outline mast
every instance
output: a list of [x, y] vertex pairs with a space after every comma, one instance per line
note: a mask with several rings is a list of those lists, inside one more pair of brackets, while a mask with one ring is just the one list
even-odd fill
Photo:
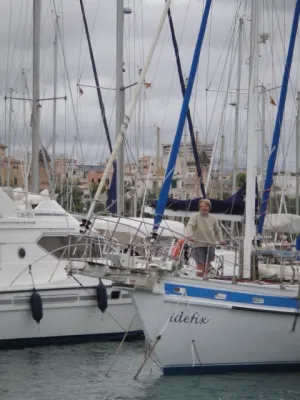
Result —
[[265, 126], [266, 118], [266, 105], [267, 93], [268, 93], [273, 90], [280, 88], [282, 86], [278, 86], [267, 89], [264, 85], [262, 85], [261, 96], [261, 112], [262, 116], [261, 121], [261, 129], [262, 135], [261, 140], [262, 138], [261, 155], [262, 170], [261, 173], [263, 180], [265, 176], [266, 160], [268, 152], [268, 147], [266, 137], [266, 130]]
[[[186, 180], [187, 176], [188, 176], [187, 171], [188, 171], [187, 164], [187, 123], [186, 121], [184, 126], [183, 141], [183, 157], [182, 176], [183, 176], [182, 180], [183, 186], [181, 190], [182, 193], [181, 198], [183, 201], [187, 200]], [[181, 219], [181, 221], [184, 225], [185, 218], [184, 215]]]
[[52, 144], [52, 150], [51, 171], [50, 175], [51, 177], [51, 198], [54, 199], [55, 195], [55, 163], [56, 141], [56, 124], [57, 102], [57, 69], [58, 47], [58, 17], [56, 14], [55, 22], [55, 26], [54, 49], [54, 76], [53, 99], [53, 121]]
[[[74, 198], [73, 200], [74, 179], [74, 171], [75, 163], [77, 163], [77, 136], [78, 135], [74, 136], [74, 151], [72, 155], [72, 167], [71, 172], [70, 191], [70, 197], [69, 208], [69, 212], [72, 212], [73, 202]], [[76, 211], [75, 208], [74, 211]]]
[[261, 0], [252, 0], [251, 15], [251, 47], [249, 71], [249, 82], [248, 109], [248, 121], [247, 144], [247, 186], [246, 191], [245, 222], [244, 255], [243, 259], [244, 263], [243, 270], [243, 278], [250, 278], [251, 272], [251, 255], [253, 247], [253, 241], [256, 235], [255, 224], [255, 220], [256, 212], [255, 208], [256, 200], [256, 187], [257, 165], [257, 146], [258, 142], [257, 137], [258, 107], [258, 72], [259, 50], [258, 40], [259, 22], [260, 11], [259, 6]]
[[[124, 0], [117, 0], [117, 39], [116, 52], [117, 50], [116, 59], [116, 141], [124, 119], [124, 113], [125, 95], [123, 79], [123, 40], [124, 18]], [[117, 215], [123, 215], [124, 211], [124, 145], [123, 140], [118, 151], [117, 162]]]
[[285, 68], [283, 77], [279, 103], [276, 120], [273, 136], [270, 155], [268, 163], [265, 183], [262, 201], [260, 211], [259, 221], [258, 232], [261, 236], [263, 229], [264, 221], [267, 210], [267, 206], [269, 199], [270, 195], [270, 191], [272, 187], [273, 183], [273, 177], [277, 155], [284, 112], [289, 79], [294, 50], [298, 27], [300, 10], [300, 0], [297, 0], [296, 2], [293, 20], [288, 51], [286, 59]]
[[[142, 131], [141, 124], [141, 116], [142, 96], [142, 90], [139, 94], [138, 109], [138, 128], [136, 132], [136, 144], [135, 142], [136, 148], [136, 160], [138, 166], [139, 164], [139, 156], [140, 140], [140, 136]], [[137, 170], [135, 179], [135, 183], [134, 204], [134, 211], [133, 213], [134, 217], [137, 217], [137, 212], [138, 194], [137, 187], [138, 189], [139, 170]], [[140, 69], [139, 74], [140, 76], [141, 71]]]
[[212, 174], [213, 164], [215, 157], [217, 149], [219, 137], [219, 133], [218, 132], [214, 141], [212, 153], [210, 161], [208, 173], [207, 175], [205, 189], [206, 193], [208, 193], [209, 186]]
[[184, 188], [182, 191], [183, 197], [182, 195], [182, 200], [186, 200], [187, 196], [186, 189], [186, 183], [187, 167], [187, 122], [185, 122], [184, 129], [183, 151], [183, 169], [182, 167], [183, 172], [183, 176]]
[[223, 200], [224, 194], [224, 186], [223, 182], [224, 172], [224, 144], [225, 138], [223, 133], [221, 136], [221, 141], [220, 158], [220, 168], [219, 179], [221, 176], [220, 185], [220, 199]]
[[156, 168], [157, 188], [157, 197], [159, 194], [159, 182], [160, 164], [160, 129], [158, 126], [156, 132], [157, 137], [157, 141], [156, 156]]
[[[28, 166], [28, 151], [27, 142], [25, 142], [25, 150], [24, 159], [25, 157], [24, 166], [24, 170], [23, 174], [24, 178], [24, 187], [26, 192], [26, 196], [27, 196], [28, 190], [28, 172], [27, 174]], [[27, 134], [26, 123], [26, 102], [24, 99], [22, 108], [23, 114], [23, 136], [25, 139]], [[22, 69], [23, 87], [23, 97], [25, 100], [26, 92], [26, 80], [25, 71], [26, 70]]]
[[40, 106], [39, 102], [40, 92], [40, 37], [41, 31], [40, 27], [41, 9], [41, 0], [33, 0], [33, 85], [32, 128], [32, 190], [35, 194], [39, 192], [39, 158], [40, 136]]
[[299, 188], [300, 190], [299, 181], [299, 174], [300, 170], [299, 165], [299, 158], [300, 154], [299, 150], [300, 142], [300, 92], [297, 92], [297, 106], [296, 127], [296, 214], [299, 215]]
[[234, 144], [234, 166], [233, 173], [232, 192], [233, 196], [236, 192], [236, 180], [237, 176], [238, 158], [239, 131], [239, 122], [240, 100], [240, 87], [241, 83], [242, 63], [242, 47], [243, 27], [244, 23], [243, 18], [239, 19], [238, 52], [238, 57], [237, 80], [236, 96], [235, 117], [235, 121]]
[[262, 89], [261, 96], [262, 102], [262, 122], [261, 126], [262, 136], [261, 155], [261, 171], [262, 179], [264, 179], [265, 173], [266, 159], [265, 148], [266, 138], [265, 140], [266, 134], [265, 130], [266, 110], [266, 93], [265, 91], [266, 89], [263, 85]]
[[140, 78], [136, 86], [132, 97], [125, 111], [124, 120], [123, 122], [113, 150], [105, 168], [103, 175], [94, 198], [92, 202], [89, 210], [87, 214], [85, 225], [86, 229], [88, 229], [89, 221], [92, 215], [95, 208], [96, 204], [99, 200], [103, 189], [105, 184], [105, 181], [108, 177], [119, 148], [122, 145], [125, 134], [138, 99], [139, 94], [144, 83], [147, 72], [156, 46], [169, 8], [171, 0], [167, 0], [164, 7], [163, 11], [158, 24], [157, 30], [146, 59], [144, 67], [141, 73]]
[[10, 160], [11, 148], [12, 128], [12, 124], [13, 104], [13, 100], [12, 98], [13, 90], [14, 89], [10, 88], [10, 93], [9, 112], [9, 124], [8, 129], [7, 148], [7, 157], [6, 176], [6, 186], [9, 187], [10, 185], [10, 175], [11, 169]]

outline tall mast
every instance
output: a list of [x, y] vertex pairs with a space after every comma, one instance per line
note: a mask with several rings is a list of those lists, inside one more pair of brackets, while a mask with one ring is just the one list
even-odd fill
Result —
[[[24, 178], [24, 185], [26, 193], [27, 195], [28, 189], [28, 175], [27, 171], [28, 167], [28, 151], [27, 142], [26, 140], [24, 159], [24, 170], [23, 174]], [[24, 99], [22, 108], [23, 114], [23, 136], [25, 139], [27, 135], [26, 122], [26, 102]], [[26, 80], [25, 71], [26, 70], [22, 69], [23, 87], [23, 97], [25, 100], [26, 92]]]
[[262, 134], [261, 153], [261, 172], [262, 178], [263, 180], [265, 176], [266, 160], [266, 152], [265, 154], [266, 148], [265, 144], [266, 142], [266, 133], [265, 129], [266, 113], [266, 93], [265, 91], [266, 89], [263, 85], [261, 94], [262, 108], [262, 117], [261, 130]]
[[299, 150], [300, 140], [300, 92], [297, 92], [297, 106], [296, 127], [296, 214], [299, 215], [299, 188], [300, 190], [299, 183], [299, 158], [300, 154]]
[[[182, 169], [182, 182], [181, 197], [180, 195], [181, 200], [187, 200], [187, 194], [186, 185], [187, 179], [190, 180], [186, 177], [188, 176], [187, 159], [187, 121], [186, 121], [184, 126], [183, 139], [183, 155], [182, 160], [183, 158]], [[180, 222], [184, 223], [186, 217], [182, 217]], [[197, 165], [196, 168], [197, 170]]]
[[237, 79], [237, 85], [236, 89], [237, 93], [236, 97], [235, 114], [235, 121], [234, 144], [234, 165], [233, 174], [232, 191], [233, 196], [236, 191], [236, 182], [237, 174], [238, 160], [239, 126], [239, 122], [240, 100], [240, 87], [241, 83], [242, 63], [242, 48], [243, 28], [244, 22], [242, 18], [239, 19], [238, 52], [238, 56]]
[[186, 178], [188, 170], [187, 165], [187, 123], [186, 121], [184, 126], [183, 141], [183, 166], [182, 170], [183, 176], [184, 189], [182, 190], [182, 194], [181, 198], [182, 200], [186, 200], [187, 196], [186, 187]]
[[210, 161], [208, 173], [206, 179], [206, 181], [205, 190], [207, 194], [208, 192], [210, 181], [212, 176], [213, 164], [216, 154], [218, 144], [219, 134], [218, 132], [214, 141], [211, 158]]
[[245, 213], [246, 211], [245, 224], [244, 251], [244, 263], [243, 278], [250, 278], [251, 268], [251, 255], [253, 247], [252, 244], [256, 234], [255, 227], [255, 216], [256, 212], [255, 208], [256, 200], [256, 187], [257, 165], [257, 146], [258, 142], [257, 137], [258, 105], [258, 72], [259, 50], [258, 38], [259, 28], [259, 20], [260, 12], [259, 7], [261, 0], [252, 0], [251, 15], [251, 49], [250, 54], [249, 77], [248, 113], [247, 151], [247, 177], [246, 202]]
[[40, 92], [40, 35], [41, 31], [40, 27], [41, 7], [41, 0], [33, 0], [33, 96], [32, 119], [32, 190], [35, 194], [39, 192], [39, 161], [40, 127], [40, 106], [39, 102]]
[[260, 94], [261, 96], [261, 132], [262, 134], [261, 138], [262, 142], [261, 149], [261, 163], [262, 169], [261, 174], [263, 180], [265, 177], [266, 167], [266, 163], [268, 152], [268, 147], [266, 137], [266, 105], [267, 93], [268, 93], [273, 90], [280, 88], [282, 86], [276, 86], [268, 89], [263, 85], [262, 84], [262, 89]]
[[[124, 18], [124, 0], [117, 0], [117, 29], [116, 62], [116, 140], [119, 134], [124, 118], [124, 111], [125, 97], [123, 78], [123, 40]], [[117, 215], [123, 215], [124, 209], [124, 143], [123, 141], [118, 150], [117, 157]]]
[[224, 144], [225, 138], [223, 133], [221, 136], [221, 140], [220, 159], [220, 169], [219, 178], [221, 178], [220, 183], [220, 199], [223, 200], [224, 194], [224, 186], [223, 182], [224, 172]]
[[161, 128], [157, 127], [156, 136], [157, 134], [157, 138], [156, 159], [156, 172], [157, 184], [157, 188], [156, 186], [157, 192], [156, 194], [158, 197], [160, 189], [159, 188], [159, 182], [160, 166], [160, 129]]
[[53, 122], [52, 145], [52, 150], [51, 171], [50, 175], [51, 177], [51, 198], [53, 199], [55, 196], [55, 163], [56, 141], [56, 124], [57, 102], [57, 68], [58, 46], [58, 17], [56, 14], [55, 22], [55, 26], [54, 49], [54, 77], [53, 100]]
[[[138, 127], [136, 133], [136, 144], [135, 142], [136, 150], [136, 159], [137, 167], [139, 164], [139, 156], [140, 140], [140, 136], [142, 131], [141, 124], [141, 119], [142, 99], [142, 95], [143, 91], [141, 90], [139, 94], [138, 109]], [[137, 217], [137, 213], [138, 193], [138, 189], [137, 191], [138, 186], [139, 174], [139, 170], [137, 169], [135, 180], [134, 204], [134, 211], [133, 213], [134, 217]], [[139, 74], [142, 73], [140, 69]]]
[[11, 147], [12, 129], [12, 125], [13, 105], [13, 100], [12, 98], [13, 90], [14, 89], [10, 88], [9, 107], [9, 125], [8, 129], [7, 146], [7, 157], [6, 176], [6, 186], [9, 187], [10, 185], [10, 176], [11, 168], [10, 161]]

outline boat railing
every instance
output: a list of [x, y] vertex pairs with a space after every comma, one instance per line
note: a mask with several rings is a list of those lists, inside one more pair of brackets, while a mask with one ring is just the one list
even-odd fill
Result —
[[[141, 259], [147, 260], [147, 265], [150, 266], [161, 261], [175, 269], [180, 269], [189, 264], [193, 247], [211, 247], [216, 248], [218, 245], [214, 243], [199, 242], [194, 240], [192, 241], [181, 232], [175, 231], [169, 227], [165, 226], [158, 230], [155, 238], [151, 235], [154, 225], [147, 221], [133, 218], [115, 217], [113, 221], [108, 216], [103, 216], [99, 213], [92, 224], [91, 228], [98, 231], [107, 243], [107, 248], [109, 248], [109, 241], [123, 233], [129, 234], [127, 242], [118, 241], [119, 251], [122, 255], [127, 254], [131, 258], [129, 265], [134, 265], [134, 258], [140, 263]], [[224, 274], [224, 257], [216, 255], [215, 268], [211, 268], [213, 275], [219, 276]], [[101, 222], [102, 229], [98, 229], [95, 223], [96, 219]], [[233, 246], [226, 247], [236, 252], [237, 248], [235, 243]]]
[[[129, 217], [116, 216], [112, 219], [110, 216], [104, 215], [100, 212], [101, 213], [96, 214], [92, 221], [91, 230], [99, 231], [99, 233], [107, 238], [112, 238], [121, 233], [125, 233], [130, 235], [131, 242], [139, 238], [146, 238], [151, 236], [155, 224], [144, 219], [140, 219]], [[164, 226], [160, 226], [157, 233], [157, 237], [161, 240], [163, 238], [170, 239], [174, 238], [178, 238], [183, 235], [183, 231], [179, 232], [175, 230], [168, 227], [168, 221], [164, 220]]]
[[[111, 268], [129, 269], [142, 269], [149, 272], [165, 268], [170, 271], [179, 271], [191, 275], [195, 274], [196, 268], [192, 253], [193, 247], [211, 247], [218, 248], [218, 244], [192, 241], [180, 232], [176, 231], [169, 227], [165, 226], [157, 232], [157, 236], [152, 236], [153, 225], [148, 221], [131, 218], [117, 217], [112, 220], [104, 216], [97, 216], [103, 222], [102, 230], [96, 229], [98, 235], [95, 239], [95, 224], [88, 234], [81, 236], [79, 247], [84, 249], [80, 257], [76, 256], [77, 247], [68, 250], [70, 260], [77, 260], [84, 264], [98, 263], [107, 265]], [[234, 281], [240, 271], [240, 260], [239, 253], [241, 249], [241, 241], [230, 242], [226, 246], [222, 246], [222, 252], [216, 252], [214, 263], [206, 262], [205, 276], [212, 277], [223, 277], [227, 279], [232, 276]], [[289, 264], [295, 264], [292, 260], [281, 258], [282, 272]], [[98, 256], [95, 249], [100, 239], [102, 254]], [[262, 254], [256, 253], [257, 260], [261, 262]], [[126, 240], [119, 235], [127, 232]], [[284, 273], [279, 274], [284, 278]]]

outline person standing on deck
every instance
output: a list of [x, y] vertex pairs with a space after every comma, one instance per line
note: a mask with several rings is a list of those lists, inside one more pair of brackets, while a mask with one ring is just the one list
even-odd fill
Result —
[[197, 276], [202, 277], [206, 271], [209, 271], [210, 264], [215, 258], [215, 247], [216, 241], [225, 246], [225, 242], [222, 237], [222, 232], [217, 220], [213, 215], [209, 214], [211, 207], [211, 202], [207, 199], [201, 199], [199, 202], [199, 212], [193, 215], [188, 222], [186, 236], [191, 240], [193, 248], [191, 255], [194, 259], [197, 265]]

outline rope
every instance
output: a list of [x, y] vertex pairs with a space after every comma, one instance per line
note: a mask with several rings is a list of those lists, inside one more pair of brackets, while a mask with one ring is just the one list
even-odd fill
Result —
[[123, 344], [126, 339], [130, 329], [134, 321], [137, 314], [135, 313], [127, 330], [125, 333], [119, 346], [111, 363], [105, 375], [107, 377], [109, 372], [111, 369]]
[[28, 267], [28, 271], [31, 277], [34, 290], [35, 290], [35, 286], [32, 272], [32, 267], [30, 264]]
[[[154, 351], [156, 346], [161, 339], [163, 334], [167, 327], [170, 321], [170, 320], [169, 316], [168, 318], [163, 326], [160, 333], [157, 335], [154, 341], [148, 348], [148, 349], [145, 354], [145, 357], [141, 365], [137, 371], [133, 379], [136, 380], [147, 362], [150, 357], [151, 359], [152, 354]], [[174, 310], [176, 310], [176, 309], [180, 302], [182, 298], [182, 296], [180, 296], [178, 301], [175, 306]]]
[[[107, 309], [105, 312], [105, 313], [109, 315], [118, 326], [125, 332], [126, 332], [126, 329], [111, 315]], [[87, 293], [92, 296], [92, 293], [89, 292], [78, 279], [74, 277], [72, 273], [69, 275], [85, 290], [86, 290]]]
[[148, 350], [145, 355], [145, 357], [143, 363], [142, 363], [134, 377], [134, 380], [136, 380], [141, 372], [143, 368], [147, 362], [148, 360], [151, 356], [157, 344], [160, 340], [161, 339], [161, 335], [158, 335], [155, 340], [151, 346], [149, 346]]
[[[189, 328], [191, 344], [192, 358], [193, 363], [193, 367], [195, 366], [195, 362], [194, 349], [195, 348], [194, 343], [195, 341], [192, 336], [192, 330], [190, 322], [189, 324]], [[187, 302], [187, 306], [188, 310], [189, 320], [191, 320], [190, 315], [190, 310], [188, 297], [186, 293], [185, 292]]]

